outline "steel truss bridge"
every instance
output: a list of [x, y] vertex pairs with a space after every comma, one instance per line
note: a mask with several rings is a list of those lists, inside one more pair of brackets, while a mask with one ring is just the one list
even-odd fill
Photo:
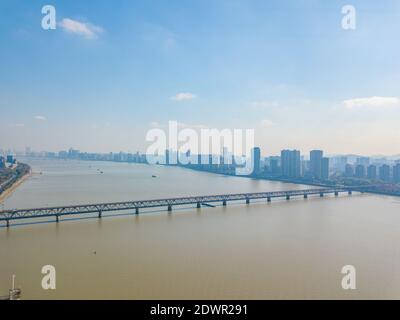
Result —
[[208, 203], [222, 202], [222, 206], [226, 206], [228, 201], [245, 201], [249, 204], [250, 200], [261, 199], [266, 199], [268, 203], [274, 198], [283, 198], [289, 201], [291, 197], [301, 196], [307, 198], [311, 195], [318, 195], [322, 197], [327, 194], [333, 194], [337, 197], [342, 191], [350, 194], [354, 191], [365, 191], [362, 187], [349, 188], [349, 187], [322, 188], [282, 191], [251, 193], [225, 194], [218, 195], [194, 196], [148, 200], [91, 204], [50, 207], [27, 209], [16, 209], [0, 211], [0, 222], [5, 222], [6, 226], [9, 227], [10, 221], [24, 219], [28, 219], [50, 217], [54, 217], [57, 222], [61, 216], [89, 214], [95, 213], [101, 219], [103, 212], [112, 212], [126, 210], [132, 210], [134, 214], [139, 214], [139, 210], [145, 208], [166, 207], [169, 213], [172, 211], [173, 206], [189, 205], [192, 204], [199, 208], [203, 205], [208, 206]]

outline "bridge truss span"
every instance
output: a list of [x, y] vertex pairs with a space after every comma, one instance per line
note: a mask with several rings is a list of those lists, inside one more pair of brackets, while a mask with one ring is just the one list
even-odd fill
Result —
[[55, 217], [57, 222], [60, 216], [71, 215], [78, 215], [96, 213], [100, 218], [104, 212], [113, 212], [127, 210], [133, 210], [137, 215], [140, 209], [146, 208], [163, 207], [167, 207], [168, 211], [172, 211], [172, 206], [192, 205], [196, 205], [199, 209], [203, 204], [221, 202], [225, 205], [231, 201], [246, 201], [247, 205], [251, 200], [260, 199], [266, 199], [270, 202], [272, 198], [286, 198], [288, 201], [291, 197], [300, 196], [308, 197], [310, 195], [318, 195], [322, 196], [326, 194], [333, 194], [337, 195], [341, 192], [348, 192], [350, 195], [352, 191], [363, 191], [353, 188], [344, 187], [340, 188], [319, 188], [279, 191], [248, 193], [227, 194], [198, 196], [191, 196], [171, 198], [143, 200], [120, 202], [100, 203], [51, 207], [47, 207], [27, 209], [16, 209], [0, 211], [0, 221], [5, 221], [8, 227], [11, 220], [26, 219], [46, 217]]

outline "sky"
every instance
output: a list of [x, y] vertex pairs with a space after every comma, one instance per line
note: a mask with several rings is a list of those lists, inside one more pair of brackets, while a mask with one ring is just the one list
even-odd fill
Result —
[[[400, 84], [400, 1], [387, 1], [248, 0], [154, 0], [42, 1], [0, 0], [0, 149], [24, 150], [28, 146], [35, 150], [59, 151], [70, 147], [89, 152], [145, 151], [149, 143], [145, 138], [148, 130], [157, 127], [164, 128], [171, 119], [192, 128], [255, 129], [255, 143], [260, 146], [264, 155], [273, 155], [286, 148], [296, 148], [305, 153], [312, 149], [322, 149], [329, 154], [399, 154]], [[41, 8], [51, 4], [56, 10], [56, 30], [43, 30]], [[356, 11], [355, 29], [343, 29], [343, 5], [352, 5]]]

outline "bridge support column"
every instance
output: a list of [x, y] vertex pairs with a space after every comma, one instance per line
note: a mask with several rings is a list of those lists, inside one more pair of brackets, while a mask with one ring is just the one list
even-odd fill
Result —
[[267, 197], [267, 202], [271, 202], [271, 197]]
[[59, 215], [56, 215], [56, 221], [58, 224], [59, 220]]
[[139, 213], [139, 208], [135, 208], [135, 214], [138, 215]]
[[201, 207], [201, 203], [199, 202], [198, 201], [196, 206], [199, 210]]
[[339, 192], [337, 191], [335, 191], [334, 195], [337, 197], [339, 194]]
[[171, 212], [172, 210], [172, 206], [170, 205], [168, 205], [168, 212]]
[[286, 195], [286, 200], [290, 200], [290, 195]]
[[320, 197], [324, 197], [324, 193], [320, 193]]
[[226, 200], [223, 200], [223, 204], [222, 202], [223, 206], [224, 206], [228, 205], [227, 204]]
[[248, 198], [246, 198], [246, 204], [250, 204], [250, 199]]
[[7, 218], [6, 223], [6, 227], [9, 228], [10, 226], [9, 220]]
[[352, 191], [350, 189], [348, 192], [348, 195], [352, 195]]
[[102, 212], [100, 209], [98, 213], [98, 218], [102, 218]]
[[304, 199], [307, 199], [308, 198], [308, 194], [304, 194]]

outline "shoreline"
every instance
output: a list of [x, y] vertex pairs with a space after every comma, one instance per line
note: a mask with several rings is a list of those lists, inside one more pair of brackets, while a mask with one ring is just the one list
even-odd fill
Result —
[[0, 196], [0, 203], [2, 203], [10, 196], [11, 196], [14, 191], [25, 181], [32, 176], [32, 170], [30, 170], [30, 171], [21, 177], [16, 181], [8, 188], [1, 193]]

